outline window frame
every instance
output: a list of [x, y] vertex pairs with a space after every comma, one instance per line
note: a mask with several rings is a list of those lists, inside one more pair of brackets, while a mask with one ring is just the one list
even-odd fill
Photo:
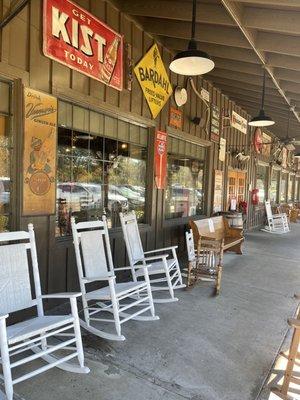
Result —
[[269, 166], [267, 163], [259, 162], [256, 164], [255, 179], [255, 188], [259, 189], [258, 188], [257, 183], [258, 167], [266, 168], [265, 169], [265, 173], [264, 192], [264, 197], [263, 201], [260, 201], [260, 198], [258, 204], [260, 206], [264, 205], [264, 202], [268, 199], [269, 191]]
[[[136, 120], [129, 117], [125, 117], [107, 109], [95, 108], [91, 108], [87, 106], [79, 104], [69, 99], [58, 97], [58, 104], [63, 103], [72, 106], [72, 122], [73, 120], [73, 113], [74, 107], [78, 107], [90, 112], [100, 114], [104, 117], [110, 118], [133, 125], [143, 128], [147, 131], [147, 145], [138, 145], [137, 143], [131, 142], [129, 137], [127, 141], [120, 138], [115, 138], [104, 135], [96, 135], [96, 133], [89, 130], [82, 130], [82, 133], [89, 133], [93, 135], [105, 138], [110, 138], [118, 141], [122, 141], [143, 147], [146, 149], [146, 187], [147, 189], [145, 193], [145, 215], [144, 222], [138, 222], [141, 231], [150, 231], [155, 222], [153, 216], [155, 208], [153, 205], [153, 192], [154, 186], [153, 171], [154, 149], [153, 133], [155, 128], [152, 124], [143, 123], [145, 122], [140, 119]], [[59, 242], [67, 241], [71, 239], [71, 235], [61, 236], [56, 236], [55, 232], [56, 228], [56, 221], [57, 215], [55, 212], [53, 228], [55, 240]], [[108, 228], [112, 234], [119, 234], [122, 230], [121, 226]], [[58, 127], [66, 128], [72, 130], [77, 130], [69, 125], [61, 125], [58, 119]], [[58, 196], [56, 192], [54, 196]], [[55, 202], [58, 200], [55, 197]], [[57, 152], [57, 158], [58, 156], [58, 150]], [[90, 124], [90, 117], [89, 122]]]

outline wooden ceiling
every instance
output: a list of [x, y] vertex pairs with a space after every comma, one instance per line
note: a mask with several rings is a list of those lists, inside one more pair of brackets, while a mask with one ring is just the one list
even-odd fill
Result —
[[[197, 15], [196, 38], [198, 42], [198, 48], [210, 54], [215, 63], [215, 69], [204, 77], [209, 80], [225, 94], [248, 112], [251, 116], [257, 116], [260, 107], [263, 66], [265, 64], [267, 73], [265, 111], [277, 122], [271, 130], [282, 138], [286, 135], [289, 104], [295, 108], [292, 114], [290, 126], [290, 136], [300, 137], [300, 0], [199, 0], [197, 7]], [[168, 48], [174, 52], [187, 48], [191, 30], [191, 24], [192, 4], [191, 0], [117, 0], [118, 7], [124, 12], [130, 15], [143, 26], [145, 30], [153, 35]]]

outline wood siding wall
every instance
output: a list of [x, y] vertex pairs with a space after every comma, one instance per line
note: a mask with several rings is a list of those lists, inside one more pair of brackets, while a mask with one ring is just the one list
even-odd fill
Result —
[[[26, 228], [27, 223], [32, 222], [35, 226], [43, 287], [44, 291], [59, 291], [77, 289], [76, 266], [72, 243], [70, 239], [55, 239], [55, 216], [46, 216], [25, 218], [21, 216], [22, 178], [20, 174], [22, 151], [22, 84], [53, 94], [61, 99], [68, 100], [93, 109], [120, 115], [144, 124], [152, 128], [149, 148], [153, 147], [153, 128], [166, 129], [168, 124], [169, 106], [176, 107], [173, 96], [154, 122], [138, 83], [134, 77], [131, 93], [125, 90], [119, 92], [43, 56], [42, 51], [42, 0], [30, 0], [28, 5], [0, 32], [0, 77], [15, 80], [14, 97], [14, 130], [16, 166], [14, 174], [14, 194], [18, 200], [14, 209], [14, 229]], [[145, 248], [152, 248], [156, 245], [179, 244], [179, 251], [184, 251], [184, 239], [185, 221], [165, 222], [163, 214], [164, 206], [164, 192], [156, 190], [153, 183], [153, 173], [151, 168], [149, 182], [151, 214], [147, 225], [142, 227], [142, 238]], [[136, 23], [120, 12], [108, 2], [103, 0], [77, 0], [76, 2], [113, 28], [124, 35], [126, 42], [131, 44], [134, 64], [136, 64], [154, 42], [153, 38], [139, 27]], [[212, 144], [208, 151], [210, 168], [207, 180], [207, 214], [211, 212], [213, 189], [212, 170], [217, 169], [224, 171], [224, 193], [226, 193], [227, 183], [226, 176], [229, 168], [246, 169], [247, 173], [246, 198], [250, 205], [249, 184], [255, 185], [255, 159], [244, 165], [240, 164], [228, 153], [225, 162], [219, 162], [219, 144]], [[210, 140], [204, 130], [192, 123], [190, 119], [196, 116], [204, 116], [204, 105], [189, 87], [187, 104], [182, 109], [184, 118], [183, 123], [183, 131], [201, 139]], [[198, 90], [203, 87], [210, 92], [211, 102], [229, 114], [234, 110], [245, 118], [249, 118], [246, 112], [206, 81], [199, 77], [195, 79]], [[120, 265], [126, 262], [125, 248], [120, 229], [115, 229], [112, 235], [112, 247], [116, 264]], [[230, 147], [249, 145], [251, 137], [231, 128], [226, 128], [222, 134]], [[262, 222], [263, 214], [250, 206], [249, 217], [249, 228]], [[172, 56], [170, 52], [159, 44], [159, 48], [167, 69]], [[13, 1], [8, 0], [0, 0], [0, 17], [4, 16]], [[170, 73], [170, 78], [173, 85], [185, 85], [184, 78]], [[150, 163], [153, 163], [153, 154], [150, 154]], [[224, 196], [224, 209], [226, 206], [226, 196]]]

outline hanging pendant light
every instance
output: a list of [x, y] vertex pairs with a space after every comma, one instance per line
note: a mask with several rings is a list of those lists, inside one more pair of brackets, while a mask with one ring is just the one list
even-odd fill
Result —
[[204, 52], [197, 49], [197, 44], [195, 39], [196, 17], [196, 0], [193, 0], [192, 30], [191, 36], [191, 40], [189, 42], [188, 49], [180, 52], [176, 54], [169, 66], [170, 70], [180, 75], [191, 76], [202, 75], [209, 72], [213, 69], [215, 65], [208, 54]]
[[265, 89], [265, 70], [264, 68], [263, 79], [263, 87], [262, 96], [261, 109], [258, 116], [253, 118], [252, 119], [249, 123], [250, 126], [263, 127], [274, 125], [275, 123], [272, 119], [272, 118], [266, 115], [264, 109]]

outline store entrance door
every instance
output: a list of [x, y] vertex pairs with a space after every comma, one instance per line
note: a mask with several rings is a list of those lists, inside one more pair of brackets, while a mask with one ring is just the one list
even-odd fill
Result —
[[245, 172], [235, 171], [229, 171], [228, 174], [228, 179], [227, 202], [227, 209], [233, 211], [238, 210], [239, 203], [244, 200], [245, 196], [245, 190], [246, 174]]

